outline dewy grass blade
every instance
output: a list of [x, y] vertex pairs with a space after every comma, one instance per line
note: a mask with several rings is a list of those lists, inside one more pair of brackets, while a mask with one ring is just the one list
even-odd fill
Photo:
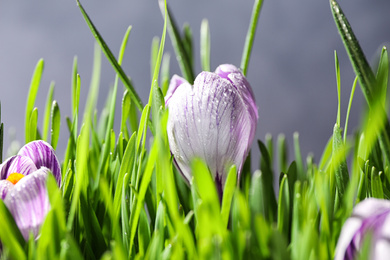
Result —
[[36, 97], [39, 87], [44, 66], [44, 62], [43, 59], [40, 59], [37, 64], [32, 78], [28, 95], [27, 102], [25, 117], [25, 141], [27, 144], [30, 140], [31, 141], [29, 137], [30, 135], [30, 119], [32, 112], [33, 111]]
[[387, 49], [386, 47], [383, 47], [381, 53], [380, 59], [376, 76], [377, 80], [378, 88], [378, 94], [384, 107], [386, 107], [387, 87], [388, 87], [389, 67], [389, 59]]
[[37, 132], [38, 114], [38, 110], [36, 107], [32, 110], [30, 118], [30, 122], [29, 131], [30, 131], [29, 136], [29, 141], [33, 141], [37, 139]]
[[377, 105], [378, 99], [375, 97], [379, 94], [377, 81], [373, 72], [367, 61], [363, 52], [356, 38], [348, 21], [336, 0], [330, 0], [331, 9], [335, 22], [344, 44], [355, 72], [359, 80], [360, 85], [369, 107], [372, 108], [379, 105], [379, 112], [382, 116], [383, 124], [383, 128], [379, 128], [378, 135], [380, 146], [387, 161], [390, 162], [390, 124], [387, 117], [386, 112], [381, 104]]
[[257, 27], [258, 21], [259, 16], [263, 1], [264, 0], [256, 0], [254, 4], [249, 28], [248, 29], [241, 61], [241, 66], [240, 66], [244, 75], [246, 75], [252, 48], [255, 35]]
[[53, 81], [50, 86], [49, 91], [47, 97], [44, 115], [42, 131], [42, 139], [46, 141], [48, 141], [48, 135], [50, 119], [51, 108], [53, 100], [53, 95], [55, 83]]
[[[173, 47], [175, 51], [179, 66], [184, 77], [191, 85], [195, 78], [189, 55], [185, 50], [183, 41], [181, 38], [179, 31], [175, 22], [171, 16], [169, 9], [164, 6], [165, 5], [163, 0], [159, 0], [160, 9], [163, 15], [167, 14], [168, 26], [169, 33], [172, 43]], [[163, 11], [167, 8], [167, 11]]]
[[200, 51], [202, 70], [205, 71], [210, 71], [210, 33], [208, 21], [207, 19], [203, 19], [201, 24], [200, 35]]
[[337, 115], [337, 119], [336, 121], [339, 126], [340, 126], [340, 114], [341, 100], [340, 96], [341, 97], [340, 93], [341, 89], [340, 78], [340, 70], [338, 58], [337, 53], [338, 52], [334, 51], [335, 65], [336, 78], [337, 86], [337, 94], [338, 100]]
[[373, 102], [373, 96], [375, 81], [375, 77], [373, 72], [370, 67], [360, 46], [355, 36], [349, 23], [339, 5], [335, 0], [330, 0], [331, 10], [334, 17], [335, 22], [344, 44], [351, 61], [353, 67], [355, 72], [359, 79], [359, 82], [362, 88], [363, 93], [369, 105]]
[[51, 144], [54, 149], [56, 149], [59, 138], [60, 129], [61, 121], [60, 110], [58, 105], [56, 101], [53, 101], [51, 111]]
[[135, 90], [130, 80], [122, 68], [118, 63], [113, 54], [92, 22], [84, 9], [81, 4], [79, 0], [76, 1], [92, 33], [97, 41], [100, 45], [107, 58], [112, 65], [115, 70], [118, 74], [123, 83], [130, 92], [130, 94], [134, 102], [139, 110], [142, 111], [143, 107], [142, 101], [141, 100], [139, 96]]

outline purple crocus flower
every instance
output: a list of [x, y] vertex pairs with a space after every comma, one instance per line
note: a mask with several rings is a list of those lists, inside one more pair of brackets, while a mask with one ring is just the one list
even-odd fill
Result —
[[258, 112], [253, 93], [250, 85], [240, 70], [233, 65], [225, 64], [219, 66], [214, 73], [210, 72], [202, 72], [196, 77], [193, 87], [184, 79], [176, 75], [172, 77], [165, 101], [169, 111], [169, 116], [167, 128], [170, 148], [177, 166], [186, 180], [190, 183], [192, 176], [190, 166], [191, 160], [196, 157], [206, 162], [214, 178], [219, 194], [222, 195], [223, 186], [226, 180], [227, 170], [234, 163], [238, 169], [238, 176], [240, 176], [241, 169], [250, 149], [255, 134], [258, 117]]
[[33, 141], [22, 147], [17, 155], [9, 158], [0, 165], [0, 196], [11, 213], [24, 238], [28, 241], [30, 232], [37, 238], [41, 226], [50, 207], [46, 186], [46, 181], [49, 174], [53, 174], [59, 187], [61, 183], [61, 172], [60, 165], [57, 159], [53, 148], [47, 143], [43, 141]]
[[389, 259], [390, 255], [390, 201], [381, 199], [369, 198], [358, 204], [354, 209], [352, 215], [345, 223], [342, 229], [338, 242], [336, 250], [335, 260], [348, 260], [357, 259], [365, 238], [369, 233], [371, 240], [370, 255], [369, 259], [374, 260]]

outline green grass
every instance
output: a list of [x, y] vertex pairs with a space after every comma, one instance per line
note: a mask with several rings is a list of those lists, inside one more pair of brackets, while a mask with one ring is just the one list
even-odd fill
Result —
[[[201, 160], [193, 160], [191, 167], [193, 174], [192, 186], [185, 183], [172, 161], [167, 136], [168, 111], [165, 107], [164, 98], [169, 82], [169, 55], [163, 53], [168, 30], [183, 77], [192, 83], [195, 77], [192, 33], [189, 27], [180, 32], [165, 1], [158, 1], [165, 21], [161, 39], [155, 38], [151, 50], [151, 87], [148, 103], [144, 106], [121, 65], [132, 27], [127, 28], [117, 59], [112, 53], [81, 4], [77, 0], [82, 15], [96, 40], [93, 74], [84, 114], [79, 118], [80, 90], [82, 84], [77, 68], [77, 58], [74, 59], [72, 75], [72, 118], [66, 118], [67, 126], [61, 126], [60, 108], [53, 95], [54, 83], [49, 90], [43, 120], [42, 133], [38, 128], [38, 111], [34, 106], [44, 62], [40, 59], [34, 72], [27, 100], [25, 120], [25, 142], [41, 138], [48, 141], [56, 148], [60, 131], [67, 131], [69, 136], [64, 158], [59, 158], [62, 163], [62, 186], [58, 188], [53, 177], [48, 180], [51, 208], [41, 229], [41, 236], [37, 239], [24, 240], [4, 203], [0, 200], [2, 258], [21, 259], [236, 259], [332, 259], [343, 223], [350, 215], [355, 204], [368, 197], [390, 199], [390, 176], [389, 167], [390, 135], [386, 112], [389, 63], [387, 49], [383, 49], [376, 73], [370, 68], [347, 20], [336, 1], [330, 0], [332, 13], [357, 77], [353, 83], [345, 117], [344, 133], [341, 124], [344, 114], [340, 109], [342, 101], [340, 95], [340, 66], [335, 52], [336, 84], [338, 105], [333, 134], [324, 149], [319, 162], [315, 162], [311, 156], [304, 158], [301, 153], [298, 132], [293, 135], [294, 158], [288, 158], [286, 138], [282, 133], [276, 140], [268, 135], [263, 141], [258, 140], [260, 169], [250, 169], [250, 155], [238, 181], [236, 165], [229, 169], [222, 199], [218, 195], [209, 168]], [[101, 52], [103, 52], [117, 74], [105, 105], [100, 112], [96, 107], [99, 87]], [[357, 131], [347, 134], [347, 124], [358, 79], [369, 106], [362, 117], [362, 125]], [[241, 69], [246, 73], [262, 2], [255, 3], [242, 58]], [[203, 70], [210, 70], [210, 33], [207, 20], [203, 20], [201, 28], [201, 62]], [[120, 113], [120, 132], [113, 131], [115, 113]], [[126, 88], [122, 91], [118, 87], [120, 79]], [[121, 104], [116, 103], [117, 94], [122, 96]], [[1, 123], [0, 134], [2, 147], [3, 127]]]

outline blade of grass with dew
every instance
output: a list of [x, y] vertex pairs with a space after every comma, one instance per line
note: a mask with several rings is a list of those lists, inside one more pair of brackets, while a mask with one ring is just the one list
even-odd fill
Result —
[[337, 96], [338, 100], [337, 113], [337, 117], [336, 122], [339, 127], [340, 125], [340, 113], [341, 101], [341, 97], [340, 90], [341, 92], [340, 75], [340, 69], [339, 65], [338, 56], [336, 51], [334, 51], [335, 66], [337, 89]]
[[181, 72], [185, 79], [191, 84], [193, 83], [195, 78], [194, 74], [194, 70], [191, 64], [191, 60], [188, 54], [185, 49], [183, 40], [182, 40], [177, 26], [170, 13], [169, 8], [165, 7], [164, 0], [159, 0], [159, 4], [161, 12], [163, 16], [167, 15], [168, 28], [173, 47], [174, 48]]
[[30, 133], [29, 134], [29, 141], [33, 141], [37, 139], [37, 135], [38, 131], [37, 129], [38, 119], [38, 109], [35, 107], [32, 111], [30, 116], [30, 120], [29, 125], [30, 123], [29, 129]]
[[201, 66], [203, 71], [210, 71], [210, 31], [208, 21], [207, 19], [203, 19], [201, 24], [200, 33], [200, 48]]
[[51, 136], [51, 146], [55, 149], [56, 149], [58, 142], [59, 138], [61, 121], [60, 110], [58, 105], [56, 101], [53, 101], [51, 111], [51, 132], [50, 130]]
[[383, 121], [383, 127], [379, 128], [378, 135], [380, 146], [387, 161], [390, 162], [390, 125], [385, 111], [382, 104], [376, 104], [378, 99], [375, 97], [381, 93], [378, 90], [377, 82], [373, 72], [370, 67], [347, 19], [336, 0], [330, 0], [331, 10], [337, 27], [349, 57], [354, 70], [359, 80], [360, 85], [368, 105], [371, 109], [375, 106], [379, 106], [378, 111], [379, 111]]
[[221, 209], [222, 225], [227, 228], [229, 219], [232, 202], [233, 197], [237, 184], [237, 169], [235, 165], [233, 165], [229, 170], [225, 185], [223, 191], [222, 204]]
[[30, 118], [33, 111], [36, 97], [39, 87], [44, 66], [44, 62], [43, 59], [40, 59], [37, 64], [34, 71], [30, 85], [29, 94], [28, 92], [25, 119], [25, 142], [27, 143], [31, 141], [30, 136]]
[[254, 39], [257, 27], [259, 15], [262, 7], [263, 0], [256, 0], [253, 7], [252, 12], [250, 23], [246, 37], [244, 48], [241, 60], [241, 64], [240, 66], [244, 75], [246, 76], [250, 57]]
[[347, 139], [347, 134], [349, 118], [353, 100], [356, 87], [358, 78], [356, 76], [355, 79], [353, 83], [350, 95], [348, 106], [346, 117], [344, 129], [344, 134], [343, 138], [344, 142], [345, 143]]
[[77, 0], [77, 3], [83, 16], [95, 38], [100, 45], [104, 53], [116, 72], [117, 72], [119, 76], [123, 83], [129, 91], [134, 103], [140, 111], [143, 109], [143, 105], [141, 100], [139, 96], [135, 90], [130, 80], [116, 60], [113, 54], [92, 22], [84, 9], [81, 4], [79, 0]]
[[389, 67], [389, 59], [387, 49], [386, 47], [383, 47], [381, 52], [380, 59], [378, 67], [376, 76], [379, 96], [381, 100], [382, 105], [386, 108], [386, 100], [387, 94]]
[[48, 142], [48, 133], [49, 129], [50, 119], [51, 108], [53, 100], [53, 95], [55, 83], [53, 82], [51, 82], [48, 93], [46, 101], [45, 111], [44, 114], [42, 130], [42, 139]]

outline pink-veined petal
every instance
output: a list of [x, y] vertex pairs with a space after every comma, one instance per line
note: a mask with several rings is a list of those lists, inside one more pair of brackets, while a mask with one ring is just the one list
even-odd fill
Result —
[[41, 167], [39, 170], [21, 179], [18, 183], [14, 185], [14, 188], [9, 190], [4, 200], [4, 202], [13, 216], [16, 223], [25, 239], [28, 240], [30, 232], [36, 237], [38, 236], [40, 228], [50, 208], [50, 205], [46, 187], [46, 182], [48, 174], [50, 174], [50, 170], [45, 167]]
[[11, 173], [19, 173], [24, 175], [28, 175], [33, 172], [34, 172], [38, 169], [37, 168], [35, 164], [30, 158], [22, 156], [13, 156], [9, 158], [0, 165], [0, 178], [1, 180], [5, 180]]
[[22, 147], [19, 152], [18, 155], [29, 157], [35, 164], [37, 168], [46, 167], [50, 169], [54, 176], [59, 186], [61, 185], [61, 170], [59, 162], [55, 154], [55, 152], [51, 145], [44, 141], [38, 140], [39, 141], [34, 141], [27, 144]]
[[3, 199], [4, 199], [9, 191], [10, 190], [15, 186], [10, 182], [7, 180], [0, 180], [0, 198]]

